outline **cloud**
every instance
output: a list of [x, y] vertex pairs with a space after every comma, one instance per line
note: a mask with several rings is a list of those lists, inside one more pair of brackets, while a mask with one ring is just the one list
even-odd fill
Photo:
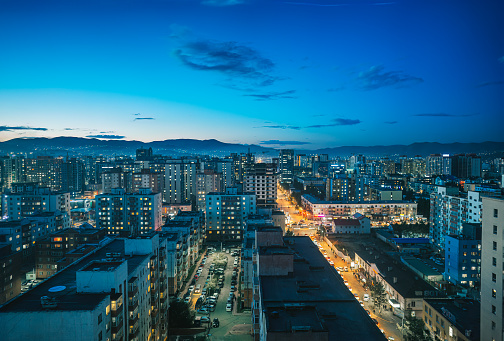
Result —
[[310, 144], [310, 142], [296, 141], [287, 141], [273, 140], [269, 140], [267, 141], [263, 141], [259, 142], [259, 144], [266, 145], [303, 145]]
[[350, 4], [325, 4], [313, 3], [295, 2], [284, 2], [285, 4], [294, 5], [312, 6], [321, 7], [336, 7], [347, 6]]
[[138, 113], [135, 113], [131, 115], [135, 116], [139, 116], [142, 114]]
[[216, 71], [231, 77], [235, 80], [238, 78], [249, 86], [266, 86], [271, 85], [280, 78], [271, 75], [275, 67], [275, 63], [269, 59], [264, 57], [256, 50], [252, 48], [233, 41], [223, 42], [210, 40], [192, 39], [187, 38], [188, 34], [177, 37], [182, 40], [182, 46], [174, 51], [175, 55], [187, 66], [195, 70], [210, 71]]
[[154, 118], [148, 117], [138, 117], [134, 119], [134, 121], [141, 120], [154, 120]]
[[476, 114], [457, 114], [439, 113], [424, 113], [420, 114], [416, 114], [412, 116], [421, 117], [468, 117], [478, 115]]
[[360, 89], [365, 90], [375, 90], [384, 87], [390, 87], [399, 88], [406, 87], [422, 83], [425, 81], [421, 78], [409, 75], [401, 71], [392, 71], [384, 72], [384, 67], [381, 65], [375, 65], [377, 66], [372, 66], [369, 70], [360, 72], [357, 79]]
[[336, 92], [340, 91], [345, 90], [345, 87], [343, 86], [339, 86], [341, 87], [331, 88], [327, 89], [328, 92]]
[[228, 6], [239, 5], [245, 3], [245, 1], [243, 0], [205, 0], [201, 2], [201, 4], [209, 6], [213, 6], [220, 7]]
[[392, 124], [390, 125], [395, 124], [396, 124], [399, 122], [397, 121], [386, 121], [383, 123], [388, 124]]
[[306, 128], [320, 128], [337, 126], [341, 126], [356, 125], [361, 123], [363, 122], [358, 119], [353, 119], [337, 118], [330, 121], [334, 123], [324, 124], [320, 124], [307, 126]]
[[116, 135], [87, 135], [86, 137], [90, 138], [107, 139], [124, 139], [125, 137], [126, 136]]
[[27, 130], [42, 131], [46, 131], [48, 130], [47, 128], [37, 127], [19, 126], [0, 126], [0, 132], [3, 131], [8, 131]]
[[293, 90], [287, 90], [289, 91], [277, 92], [272, 92], [261, 94], [246, 94], [242, 96], [253, 97], [257, 100], [262, 101], [267, 100], [288, 99], [292, 99], [299, 98], [296, 96], [291, 96], [297, 91]]
[[504, 84], [504, 81], [489, 81], [487, 82], [483, 82], [477, 85], [476, 87], [482, 87], [494, 85], [500, 85]]
[[269, 126], [256, 127], [259, 128], [264, 128], [281, 129], [285, 129], [300, 130], [300, 127], [298, 126], [280, 125], [267, 125]]

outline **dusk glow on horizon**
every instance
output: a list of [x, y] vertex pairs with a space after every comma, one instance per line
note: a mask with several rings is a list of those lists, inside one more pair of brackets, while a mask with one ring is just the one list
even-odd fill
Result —
[[326, 147], [407, 144], [418, 142], [468, 142], [501, 141], [504, 116], [504, 7], [503, 1], [418, 1], [325, 0], [311, 1], [245, 0], [59, 1], [19, 1], [2, 1], [0, 5], [0, 141], [23, 137], [48, 137], [65, 136], [150, 141], [181, 138], [194, 139], [216, 139], [224, 142], [254, 144], [277, 148], [313, 149]]

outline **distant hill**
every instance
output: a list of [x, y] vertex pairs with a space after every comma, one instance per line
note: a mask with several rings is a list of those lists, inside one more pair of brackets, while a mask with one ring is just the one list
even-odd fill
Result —
[[276, 149], [262, 147], [257, 145], [231, 144], [218, 141], [214, 139], [208, 140], [182, 139], [175, 139], [145, 143], [140, 141], [106, 140], [91, 138], [67, 137], [57, 137], [55, 138], [17, 138], [0, 143], [0, 151], [2, 154], [14, 152], [15, 153], [27, 153], [31, 152], [36, 155], [62, 155], [71, 154], [88, 155], [111, 154], [134, 155], [137, 148], [152, 148], [156, 154], [172, 155], [177, 156], [186, 155], [205, 154], [218, 156], [225, 155], [232, 153], [240, 153], [250, 151], [254, 153], [277, 156]]
[[411, 157], [418, 155], [423, 156], [427, 156], [431, 154], [451, 154], [449, 155], [464, 153], [489, 153], [504, 152], [504, 142], [492, 142], [488, 141], [480, 143], [449, 143], [445, 144], [441, 143], [431, 142], [414, 143], [409, 145], [372, 146], [344, 146], [340, 147], [320, 149], [313, 151], [318, 154], [329, 154], [329, 156], [348, 156], [356, 154], [360, 154], [372, 156], [390, 156], [405, 155]]
[[[33, 153], [32, 155], [90, 155], [111, 155], [115, 154], [126, 155], [134, 155], [137, 148], [152, 148], [155, 154], [171, 155], [176, 156], [202, 154], [216, 156], [224, 156], [233, 153], [243, 153], [249, 150], [254, 153], [266, 156], [277, 157], [278, 153], [277, 149], [253, 145], [225, 143], [214, 139], [207, 140], [185, 139], [171, 139], [146, 143], [139, 141], [107, 140], [92, 138], [68, 137], [57, 137], [53, 138], [17, 138], [0, 143], [0, 154], [15, 153]], [[362, 154], [370, 156], [391, 156], [406, 155], [410, 157], [418, 155], [423, 156], [436, 153], [442, 154], [473, 153], [480, 153], [494, 154], [504, 152], [504, 142], [460, 143], [450, 143], [446, 144], [431, 142], [425, 142], [406, 145], [374, 146], [345, 146], [312, 150], [298, 150], [299, 153], [312, 154], [327, 154], [332, 157], [337, 156], [343, 157], [358, 154]]]

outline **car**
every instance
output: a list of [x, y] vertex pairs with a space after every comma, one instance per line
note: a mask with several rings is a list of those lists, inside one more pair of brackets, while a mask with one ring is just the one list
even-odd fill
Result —
[[230, 289], [231, 292], [235, 292], [237, 290], [236, 287], [237, 286], [232, 285]]
[[226, 310], [227, 312], [231, 312], [232, 310], [232, 304], [227, 304], [226, 306]]
[[386, 339], [389, 341], [393, 341], [396, 339], [394, 337], [390, 336]]
[[218, 318], [214, 318], [213, 320], [212, 327], [214, 328], [218, 328], [220, 324], [219, 320]]
[[347, 280], [344, 280], [344, 283], [347, 287], [349, 284]]
[[194, 289], [194, 285], [190, 285], [188, 289], [189, 292], [192, 292]]
[[210, 318], [207, 316], [202, 316], [200, 320], [202, 324], [203, 323], [208, 323], [210, 322]]
[[237, 284], [237, 281], [236, 280], [232, 280], [231, 282], [231, 286], [232, 284], [233, 286]]
[[370, 298], [369, 294], [364, 294], [363, 297], [364, 302], [365, 301], [369, 301], [370, 299]]
[[186, 298], [185, 296], [184, 303], [189, 303], [191, 301], [191, 297], [190, 296], [187, 296]]
[[209, 314], [210, 312], [210, 310], [205, 306], [206, 307], [202, 307], [196, 311], [199, 313], [202, 314]]
[[351, 293], [353, 290], [349, 285], [348, 288]]
[[359, 300], [359, 295], [356, 293], [353, 294], [356, 299]]
[[375, 318], [372, 318], [373, 321], [378, 327], [379, 325], [378, 319], [377, 321]]
[[367, 309], [365, 309], [366, 313], [370, 316], [371, 316], [371, 312]]
[[334, 266], [334, 263], [331, 259], [329, 262], [330, 265]]
[[344, 271], [346, 272], [350, 271], [348, 269], [348, 267], [344, 267]]
[[359, 299], [359, 303], [363, 308], [364, 306], [364, 302], [360, 300]]

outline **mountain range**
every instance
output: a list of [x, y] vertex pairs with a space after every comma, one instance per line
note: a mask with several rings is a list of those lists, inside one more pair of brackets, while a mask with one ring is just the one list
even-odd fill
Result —
[[[69, 137], [57, 137], [53, 138], [18, 138], [0, 142], [0, 150], [1, 154], [14, 153], [33, 153], [30, 155], [115, 155], [134, 155], [137, 148], [152, 148], [155, 154], [160, 154], [177, 156], [198, 154], [216, 156], [224, 156], [233, 153], [242, 153], [248, 151], [270, 157], [278, 157], [278, 150], [257, 145], [238, 144], [226, 143], [213, 139], [207, 140], [185, 139], [170, 139], [162, 141], [155, 141], [147, 143], [139, 141], [109, 140], [91, 138]], [[340, 156], [344, 157], [357, 154], [362, 154], [370, 156], [391, 156], [406, 155], [410, 157], [418, 155], [425, 156], [432, 154], [448, 154], [471, 153], [501, 154], [504, 150], [504, 142], [492, 142], [488, 141], [479, 143], [444, 143], [429, 142], [415, 143], [408, 145], [370, 146], [345, 146], [312, 150], [296, 150], [296, 153], [313, 154], [327, 154], [331, 157]]]

